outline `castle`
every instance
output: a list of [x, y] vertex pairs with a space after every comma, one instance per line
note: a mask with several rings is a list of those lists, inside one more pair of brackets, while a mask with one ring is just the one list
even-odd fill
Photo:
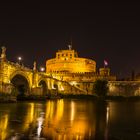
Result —
[[110, 81], [114, 81], [116, 80], [116, 76], [114, 76], [110, 75], [110, 69], [106, 67], [104, 67], [99, 69], [99, 72], [97, 72], [96, 67], [96, 63], [95, 61], [91, 59], [83, 58], [78, 57], [78, 53], [70, 46], [69, 45], [69, 49], [65, 50], [58, 50], [58, 52], [56, 52], [56, 57], [48, 60], [46, 62], [46, 73], [51, 76], [55, 78], [60, 80], [69, 82], [72, 85], [84, 90], [85, 91], [90, 90], [90, 94], [92, 92], [93, 84], [97, 79], [104, 79]]
[[8, 95], [17, 93], [18, 94], [23, 93], [27, 95], [45, 95], [49, 93], [54, 94], [58, 93], [67, 94], [94, 94], [93, 91], [94, 82], [98, 79], [104, 79], [109, 81], [108, 84], [109, 89], [108, 94], [108, 95], [117, 96], [140, 96], [140, 81], [116, 81], [116, 76], [114, 76], [110, 74], [110, 70], [107, 66], [99, 69], [99, 71], [97, 70], [95, 61], [90, 59], [78, 57], [78, 53], [74, 50], [73, 50], [70, 45], [69, 49], [64, 50], [60, 50], [56, 53], [56, 57], [52, 59], [46, 61], [46, 72], [42, 72], [38, 70], [37, 71], [37, 66], [36, 62], [34, 62], [33, 69], [30, 69], [26, 67], [20, 63], [14, 63], [7, 60], [6, 53], [6, 48], [2, 46], [2, 51], [0, 57], [0, 94], [5, 93], [3, 94], [8, 94]]
[[98, 73], [96, 69], [96, 62], [93, 60], [85, 58], [82, 58], [78, 57], [78, 53], [69, 46], [69, 49], [63, 50], [59, 50], [56, 54], [56, 58], [51, 59], [46, 61], [46, 72], [41, 72], [37, 70], [36, 66], [36, 62], [34, 62], [34, 66], [33, 69], [28, 69], [30, 68], [25, 67], [19, 63], [14, 63], [7, 60], [6, 53], [6, 48], [2, 46], [2, 51], [0, 59], [0, 92], [3, 93], [11, 93], [13, 90], [14, 87], [19, 92], [21, 91], [27, 94], [28, 94], [32, 93], [41, 95], [52, 92], [62, 92], [66, 94], [72, 93], [77, 94], [92, 94], [94, 81], [98, 79], [105, 79], [109, 81], [115, 81], [116, 77], [110, 75], [110, 69], [105, 67], [106, 68], [100, 68]]

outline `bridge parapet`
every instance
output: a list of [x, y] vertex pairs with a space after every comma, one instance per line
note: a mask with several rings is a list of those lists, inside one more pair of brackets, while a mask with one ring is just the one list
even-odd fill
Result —
[[109, 95], [116, 96], [140, 96], [140, 81], [111, 81], [107, 84], [109, 85]]

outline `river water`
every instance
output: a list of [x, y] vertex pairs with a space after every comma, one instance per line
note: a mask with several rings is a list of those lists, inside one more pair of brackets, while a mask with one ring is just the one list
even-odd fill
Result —
[[45, 102], [28, 102], [6, 103], [0, 104], [0, 140], [44, 140], [104, 140], [140, 140], [140, 102], [120, 101], [115, 101], [99, 102], [90, 100], [68, 99], [61, 99], [57, 100], [49, 100]]

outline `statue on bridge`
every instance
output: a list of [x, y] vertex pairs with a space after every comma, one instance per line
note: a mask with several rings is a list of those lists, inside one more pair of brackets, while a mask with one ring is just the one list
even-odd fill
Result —
[[34, 61], [33, 66], [33, 70], [36, 71], [37, 71], [37, 66], [36, 61]]
[[6, 60], [6, 47], [4, 46], [0, 47], [2, 48], [1, 59], [2, 60]]

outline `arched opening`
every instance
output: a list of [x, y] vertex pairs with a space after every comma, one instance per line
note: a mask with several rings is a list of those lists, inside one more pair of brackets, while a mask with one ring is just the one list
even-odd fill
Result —
[[30, 90], [29, 89], [29, 84], [26, 78], [23, 76], [19, 74], [15, 75], [11, 80], [11, 82], [15, 88], [15, 93], [16, 91], [17, 96], [23, 96], [28, 94]]
[[39, 87], [40, 85], [42, 89], [42, 95], [47, 95], [48, 93], [48, 89], [47, 85], [45, 81], [41, 80], [39, 83]]
[[54, 85], [55, 95], [58, 95], [58, 86], [55, 82]]
[[54, 84], [54, 89], [58, 90], [58, 85], [56, 84]]

